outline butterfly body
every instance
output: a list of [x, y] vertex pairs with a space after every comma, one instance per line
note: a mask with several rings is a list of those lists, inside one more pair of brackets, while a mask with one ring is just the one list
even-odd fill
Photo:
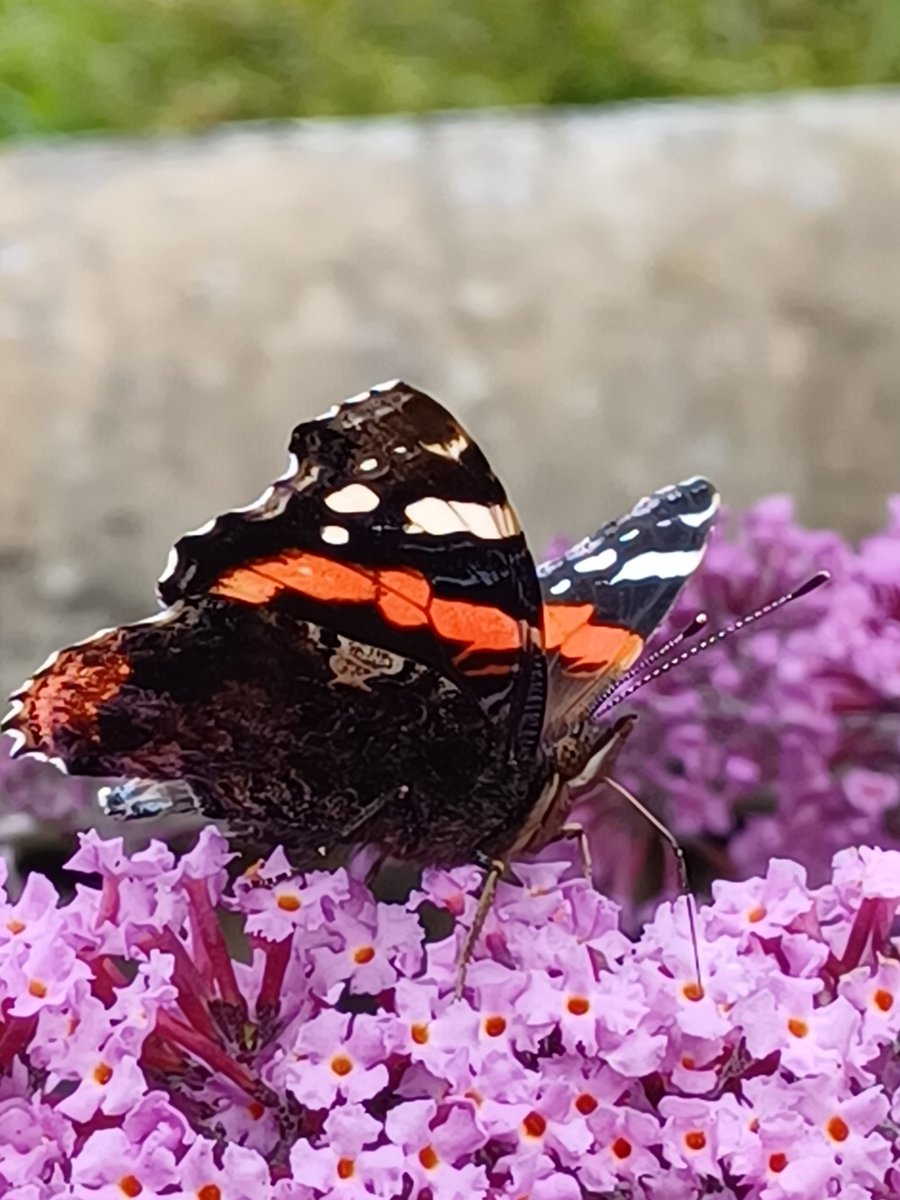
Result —
[[563, 822], [568, 782], [601, 757], [612, 731], [591, 716], [598, 699], [639, 657], [648, 636], [702, 556], [718, 499], [708, 483], [697, 479], [656, 494], [558, 559], [537, 570], [505, 493], [473, 439], [437, 401], [402, 383], [379, 387], [297, 427], [292, 437], [290, 468], [252, 505], [223, 515], [177, 542], [158, 588], [162, 612], [57, 652], [16, 694], [5, 726], [18, 741], [17, 751], [54, 758], [71, 773], [149, 782], [154, 799], [130, 804], [127, 791], [112, 790], [111, 808], [127, 813], [154, 811], [187, 796], [205, 813], [262, 842], [287, 844], [300, 864], [341, 845], [368, 843], [401, 860], [445, 864], [501, 857], [537, 845]]

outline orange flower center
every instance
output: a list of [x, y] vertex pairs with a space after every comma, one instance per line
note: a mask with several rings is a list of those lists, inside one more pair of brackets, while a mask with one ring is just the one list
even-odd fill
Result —
[[330, 1065], [333, 1072], [341, 1078], [347, 1075], [353, 1070], [353, 1064], [350, 1058], [345, 1055], [335, 1055], [332, 1059]]
[[784, 1170], [788, 1160], [786, 1155], [781, 1152], [775, 1152], [769, 1156], [768, 1165], [770, 1171], [777, 1174]]
[[829, 1121], [826, 1128], [829, 1135], [835, 1142], [843, 1142], [848, 1138], [850, 1131], [846, 1122], [839, 1116], [833, 1116]]
[[411, 1026], [411, 1035], [412, 1039], [416, 1044], [421, 1045], [427, 1044], [429, 1040], [429, 1029], [427, 1023], [416, 1023]]
[[296, 912], [301, 906], [302, 902], [300, 896], [295, 893], [289, 892], [285, 892], [278, 895], [276, 903], [278, 908], [286, 912]]
[[546, 1129], [546, 1121], [540, 1113], [532, 1111], [527, 1114], [523, 1120], [522, 1125], [524, 1131], [529, 1137], [538, 1138], [542, 1136]]
[[892, 1008], [894, 1001], [894, 997], [892, 993], [885, 989], [879, 989], [874, 993], [873, 1000], [875, 1005], [881, 1012], [888, 1012]]
[[696, 1002], [703, 998], [704, 994], [704, 990], [698, 981], [692, 981], [685, 984], [682, 989], [683, 994], [686, 999]]
[[693, 1070], [695, 1067], [695, 1059], [690, 1054], [686, 1054], [681, 1057], [681, 1066], [688, 1070]]
[[589, 1115], [596, 1110], [598, 1103], [595, 1097], [591, 1094], [586, 1092], [580, 1094], [576, 1099], [574, 1103], [577, 1110], [580, 1114], [585, 1116]]
[[113, 1068], [104, 1062], [100, 1062], [95, 1067], [93, 1071], [93, 1077], [96, 1083], [102, 1086], [107, 1084], [112, 1077], [113, 1073]]
[[748, 923], [757, 923], [765, 918], [767, 914], [767, 911], [765, 907], [761, 905], [757, 905], [748, 911], [747, 916]]
[[488, 1037], [496, 1037], [500, 1036], [505, 1032], [507, 1025], [506, 1019], [500, 1015], [495, 1015], [485, 1018], [483, 1024], [483, 1028]]
[[123, 1176], [118, 1182], [118, 1185], [123, 1194], [127, 1197], [133, 1198], [139, 1196], [143, 1190], [142, 1183], [133, 1175]]
[[355, 1164], [353, 1159], [349, 1158], [342, 1158], [338, 1160], [336, 1170], [338, 1176], [342, 1181], [353, 1177], [355, 1173]]
[[686, 1133], [684, 1139], [685, 1144], [691, 1151], [701, 1151], [706, 1145], [706, 1138], [704, 1132], [697, 1130], [691, 1130]]
[[363, 965], [371, 961], [375, 956], [375, 949], [370, 944], [356, 949], [353, 956], [355, 963], [359, 965]]
[[257, 1121], [262, 1117], [265, 1111], [264, 1105], [259, 1100], [252, 1100], [247, 1105], [247, 1111], [253, 1121]]
[[632, 1153], [633, 1148], [630, 1142], [625, 1138], [620, 1136], [611, 1144], [611, 1152], [613, 1156], [621, 1160], [628, 1158]]
[[28, 993], [33, 997], [41, 999], [45, 997], [47, 993], [47, 986], [43, 981], [36, 979], [31, 979], [28, 984]]
[[420, 1150], [418, 1154], [419, 1161], [423, 1168], [427, 1170], [432, 1170], [438, 1165], [439, 1159], [437, 1154], [431, 1145], [427, 1145]]
[[208, 1183], [201, 1186], [196, 1192], [197, 1200], [221, 1200], [221, 1190], [215, 1183]]
[[11, 917], [6, 923], [7, 930], [14, 935], [17, 935], [24, 931], [26, 927], [22, 921]]
[[569, 996], [567, 1003], [567, 1008], [570, 1013], [577, 1016], [583, 1016], [590, 1010], [590, 1003], [588, 998], [580, 995]]
[[809, 1032], [809, 1027], [806, 1021], [799, 1018], [792, 1018], [787, 1021], [787, 1028], [792, 1035], [797, 1038], [805, 1038]]

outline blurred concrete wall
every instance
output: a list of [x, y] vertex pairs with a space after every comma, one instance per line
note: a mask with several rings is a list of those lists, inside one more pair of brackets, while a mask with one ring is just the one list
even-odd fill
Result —
[[385, 377], [404, 376], [444, 398], [481, 438], [539, 547], [555, 531], [582, 533], [645, 490], [687, 473], [708, 472], [736, 504], [776, 489], [796, 492], [803, 517], [859, 534], [881, 521], [884, 494], [900, 487], [900, 93], [832, 95], [545, 114], [530, 112], [240, 128], [205, 137], [139, 143], [104, 140], [13, 147], [0, 157], [0, 398], [3, 442], [0, 502], [0, 685], [13, 684], [60, 642], [153, 610], [153, 585], [173, 538], [219, 510], [249, 501], [281, 468], [291, 425]]

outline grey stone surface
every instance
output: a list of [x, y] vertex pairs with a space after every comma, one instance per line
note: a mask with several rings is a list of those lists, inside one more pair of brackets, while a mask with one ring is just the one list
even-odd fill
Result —
[[58, 643], [153, 610], [153, 583], [174, 537], [224, 507], [246, 503], [281, 469], [291, 424], [385, 377], [404, 376], [444, 398], [481, 438], [539, 547], [554, 531], [583, 532], [648, 488], [689, 473], [707, 472], [738, 505], [772, 490], [793, 490], [803, 517], [859, 534], [881, 521], [884, 494], [900, 486], [900, 93], [856, 93], [584, 111], [321, 122], [233, 129], [202, 138], [137, 143], [104, 140], [11, 147], [0, 158], [0, 400], [4, 441], [0, 477], [0, 684], [13, 684]]

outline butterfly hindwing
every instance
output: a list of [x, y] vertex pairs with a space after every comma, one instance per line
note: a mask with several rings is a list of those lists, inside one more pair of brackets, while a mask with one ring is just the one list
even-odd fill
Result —
[[719, 495], [706, 479], [694, 478], [644, 497], [628, 514], [603, 526], [595, 535], [576, 544], [562, 556], [542, 564], [538, 570], [543, 599], [543, 626], [548, 669], [547, 727], [557, 728], [587, 711], [614, 682], [640, 658], [647, 640], [672, 606], [683, 585], [701, 563], [719, 505]]
[[405, 859], [429, 852], [440, 859], [465, 840], [467, 830], [490, 830], [490, 814], [480, 811], [471, 781], [490, 765], [496, 742], [476, 698], [427, 665], [340, 636], [291, 614], [206, 596], [193, 605], [175, 605], [156, 618], [111, 630], [56, 654], [13, 700], [14, 725], [26, 750], [57, 759], [73, 774], [155, 782], [160, 810], [185, 788], [207, 816], [227, 819], [232, 829], [272, 830], [291, 844], [296, 862], [309, 861], [317, 849], [359, 840], [379, 843]]

